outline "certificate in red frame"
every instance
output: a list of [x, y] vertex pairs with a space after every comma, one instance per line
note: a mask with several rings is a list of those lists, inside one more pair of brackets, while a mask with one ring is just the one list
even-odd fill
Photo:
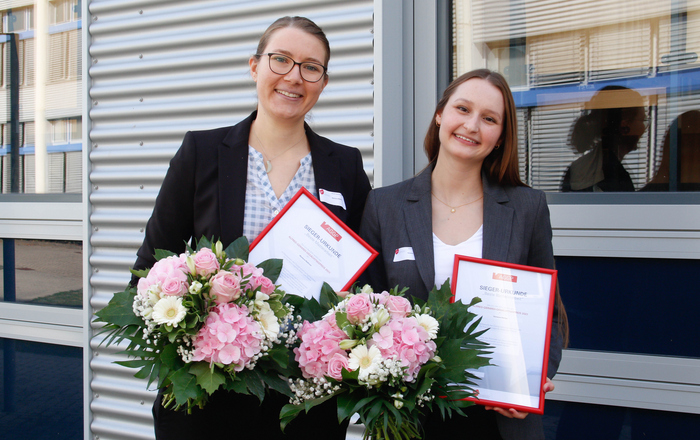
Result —
[[475, 388], [479, 397], [466, 399], [482, 405], [510, 408], [529, 413], [543, 414], [545, 397], [542, 388], [546, 379], [557, 274], [556, 270], [520, 265], [464, 256], [455, 255], [452, 285], [453, 299], [468, 303], [476, 296], [483, 301], [470, 309], [482, 319], [477, 330], [488, 329], [480, 339], [492, 346], [491, 365], [471, 372], [478, 377]]
[[279, 258], [283, 260], [283, 268], [277, 282], [285, 292], [309, 298], [314, 297], [318, 299], [323, 283], [327, 282], [335, 291], [347, 290], [377, 255], [377, 251], [372, 248], [306, 189], [302, 187], [254, 241], [250, 246], [249, 262], [257, 264], [270, 258]]

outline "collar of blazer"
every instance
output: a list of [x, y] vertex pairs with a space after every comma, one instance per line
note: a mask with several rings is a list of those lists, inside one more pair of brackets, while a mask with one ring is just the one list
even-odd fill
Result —
[[[430, 165], [415, 176], [407, 194], [403, 210], [405, 224], [414, 253], [418, 270], [427, 290], [431, 290], [435, 283], [434, 252], [432, 234], [432, 218], [431, 177], [434, 165]], [[484, 194], [483, 204], [484, 208], [483, 229], [482, 258], [500, 261], [506, 261], [508, 254], [514, 211], [512, 207], [508, 206], [510, 199], [501, 185], [492, 184], [482, 171], [482, 179]]]
[[[249, 135], [252, 124], [258, 114], [256, 110], [245, 119], [231, 128], [218, 148], [219, 187], [218, 191], [219, 199], [219, 207], [222, 242], [229, 243], [243, 235], [243, 216], [245, 204], [245, 192], [247, 177]], [[305, 128], [311, 151], [316, 187], [340, 192], [339, 158], [332, 154], [333, 152], [324, 139], [311, 130], [306, 123]], [[345, 214], [341, 207], [326, 205], [333, 213], [344, 219]]]

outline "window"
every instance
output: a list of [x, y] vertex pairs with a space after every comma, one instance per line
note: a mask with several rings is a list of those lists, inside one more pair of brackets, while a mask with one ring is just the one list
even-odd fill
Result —
[[81, 141], [82, 135], [82, 118], [71, 118], [69, 119], [59, 119], [50, 121], [51, 129], [51, 134], [52, 144], [56, 145], [61, 144], [67, 144]]
[[[49, 16], [40, 22], [49, 23], [46, 33], [23, 32], [34, 28], [34, 5], [25, 8], [2, 11], [4, 30], [19, 33], [17, 40], [17, 55], [20, 110], [19, 122], [21, 135], [19, 152], [13, 154], [10, 145], [9, 128], [11, 124], [9, 107], [4, 120], [0, 122], [6, 126], [0, 158], [2, 165], [2, 193], [12, 192], [12, 175], [22, 183], [15, 186], [17, 193], [32, 193], [80, 192], [82, 187], [82, 123], [81, 119], [82, 107], [82, 44], [80, 18], [81, 2], [77, 0], [48, 1], [48, 8], [41, 8], [36, 10]], [[2, 44], [3, 79], [4, 89], [0, 89], [0, 100], [5, 99], [9, 104], [10, 65], [9, 49], [11, 44], [5, 40]], [[46, 35], [46, 55], [36, 55], [37, 35]], [[37, 114], [35, 107], [41, 103], [45, 109], [42, 115]], [[45, 81], [41, 88], [37, 88], [36, 80]], [[44, 90], [44, 96], [37, 96], [37, 90]], [[37, 163], [45, 163], [46, 167], [36, 168]], [[36, 131], [37, 127], [45, 127], [45, 136], [42, 130]]]
[[0, 424], [3, 428], [3, 438], [13, 439], [28, 438], [74, 439], [83, 437], [83, 399], [82, 348], [65, 346], [5, 338], [0, 338], [0, 377], [4, 385], [0, 394]]
[[700, 59], [700, 2], [598, 0], [594, 2], [569, 2], [567, 7], [553, 8], [535, 0], [512, 0], [495, 4], [484, 0], [455, 1], [455, 75], [484, 66], [501, 72], [509, 82], [519, 109], [521, 176], [530, 186], [550, 192], [700, 192]]
[[0, 239], [3, 250], [3, 256], [1, 260], [3, 285], [0, 289], [0, 301], [68, 307], [82, 307], [82, 243], [50, 240], [38, 240]]
[[81, 9], [80, 0], [55, 0], [50, 2], [49, 11], [49, 24], [52, 25], [75, 21], [79, 20], [81, 16]]
[[20, 32], [34, 29], [33, 16], [34, 12], [32, 7], [27, 8], [17, 9], [8, 9], [3, 15], [3, 32]]

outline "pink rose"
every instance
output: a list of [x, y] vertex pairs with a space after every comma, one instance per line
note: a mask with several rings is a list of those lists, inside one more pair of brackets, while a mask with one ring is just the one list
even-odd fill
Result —
[[411, 313], [412, 308], [410, 302], [405, 298], [400, 296], [390, 295], [386, 301], [385, 306], [392, 318], [403, 318], [407, 316]]
[[169, 296], [184, 296], [188, 291], [188, 286], [185, 279], [184, 281], [178, 277], [170, 277], [161, 282], [161, 290], [162, 294]]
[[218, 270], [220, 266], [217, 258], [215, 254], [208, 248], [203, 248], [195, 253], [193, 258], [195, 267], [196, 274], [204, 276], [210, 275]]
[[372, 311], [373, 305], [367, 294], [356, 294], [349, 299], [346, 305], [346, 310], [348, 321], [352, 324], [358, 324], [363, 322]]
[[212, 296], [216, 296], [215, 301], [218, 304], [228, 303], [234, 301], [239, 298], [241, 294], [240, 281], [239, 277], [237, 275], [227, 271], [219, 271], [210, 281], [211, 286], [210, 293]]
[[329, 361], [328, 366], [328, 370], [327, 375], [332, 378], [338, 380], [342, 380], [342, 370], [344, 369], [349, 371], [349, 365], [348, 358], [343, 354], [335, 353]]
[[261, 292], [268, 295], [274, 292], [275, 288], [275, 286], [269, 278], [263, 276], [258, 278]]
[[372, 299], [375, 303], [380, 305], [384, 305], [389, 297], [392, 296], [386, 291], [384, 291], [380, 293], [371, 293], [369, 294]]

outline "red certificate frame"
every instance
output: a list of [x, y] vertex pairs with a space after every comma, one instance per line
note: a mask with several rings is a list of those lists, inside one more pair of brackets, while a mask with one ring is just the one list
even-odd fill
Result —
[[303, 186], [251, 244], [249, 262], [256, 264], [269, 258], [282, 258], [283, 268], [278, 281], [285, 292], [318, 299], [323, 282], [327, 282], [336, 291], [347, 290], [378, 254], [378, 253], [345, 224]]
[[471, 372], [480, 377], [477, 381], [478, 398], [465, 399], [482, 405], [516, 409], [528, 413], [543, 414], [545, 396], [542, 388], [546, 380], [557, 275], [556, 270], [455, 255], [452, 283], [453, 301], [458, 299], [468, 304], [474, 296], [481, 298], [482, 302], [472, 307], [472, 312], [482, 316], [482, 320], [477, 330], [490, 329], [480, 338], [493, 347], [491, 365]]

